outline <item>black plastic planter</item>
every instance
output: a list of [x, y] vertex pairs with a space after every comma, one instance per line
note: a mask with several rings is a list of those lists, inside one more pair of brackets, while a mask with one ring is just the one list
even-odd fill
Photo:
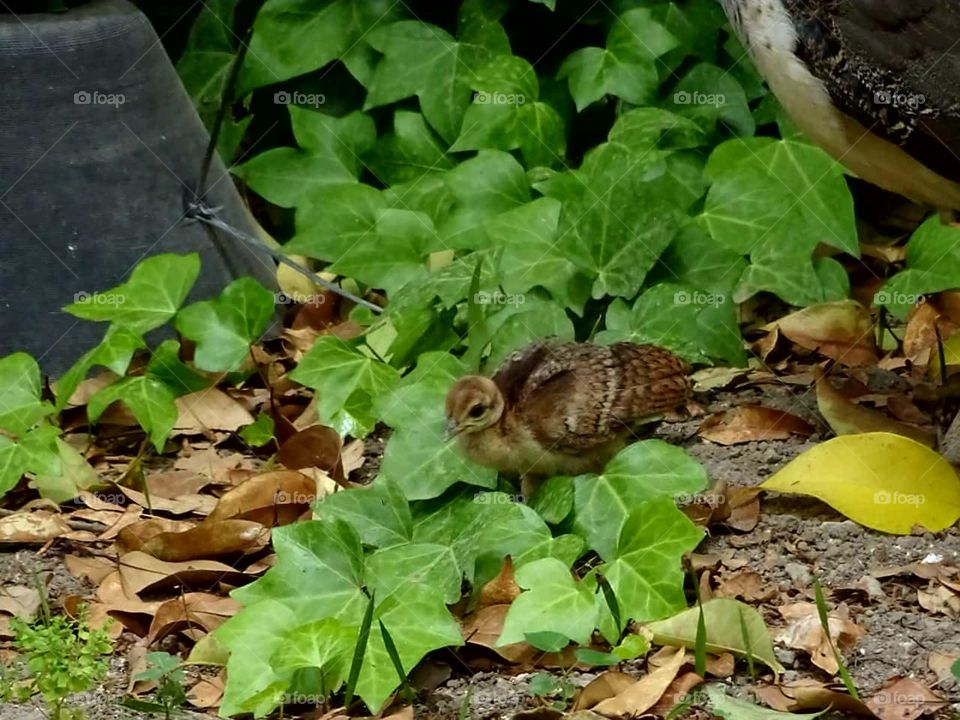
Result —
[[[122, 282], [139, 259], [162, 252], [200, 252], [203, 267], [192, 298], [211, 297], [236, 276], [253, 275], [267, 284], [273, 281], [273, 262], [229, 238], [212, 241], [202, 225], [185, 220], [185, 197], [196, 188], [208, 136], [154, 30], [141, 12], [124, 0], [94, 0], [61, 14], [0, 14], [0, 77], [4, 78], [0, 110], [0, 356], [20, 350], [35, 355], [46, 372], [56, 375], [102, 338], [105, 326], [75, 319], [59, 310], [78, 294], [106, 289]], [[250, 219], [222, 163], [216, 158], [209, 174], [209, 205], [221, 206], [221, 218], [250, 232]]]

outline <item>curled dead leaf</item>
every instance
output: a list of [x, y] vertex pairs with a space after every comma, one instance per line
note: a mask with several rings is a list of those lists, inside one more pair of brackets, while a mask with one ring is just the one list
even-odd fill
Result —
[[869, 310], [852, 299], [813, 305], [793, 313], [772, 323], [785, 337], [804, 348], [818, 352], [846, 366], [857, 367], [874, 365], [878, 359], [874, 338], [874, 325]]
[[889, 679], [880, 690], [865, 702], [866, 704], [880, 720], [914, 720], [922, 715], [933, 714], [947, 706], [948, 702], [921, 683], [911, 678], [897, 678]]
[[56, 538], [71, 531], [66, 521], [61, 515], [43, 510], [38, 510], [33, 512], [23, 511], [17, 512], [0, 519], [0, 543], [21, 543], [26, 544], [43, 543]]
[[162, 591], [205, 591], [216, 587], [221, 583], [235, 586], [245, 584], [254, 578], [238, 571], [227, 565], [215, 561], [203, 560], [184, 562], [165, 562], [140, 551], [134, 551], [119, 557], [119, 572], [126, 596], [156, 593]]
[[807, 422], [796, 416], [786, 412], [758, 405], [759, 406], [742, 406], [723, 411], [707, 418], [700, 427], [699, 434], [703, 438], [722, 445], [729, 445], [760, 440], [778, 440], [789, 439], [791, 435], [810, 436], [814, 430]]
[[865, 633], [864, 629], [848, 619], [844, 606], [841, 610], [832, 610], [828, 614], [829, 639], [821, 624], [815, 603], [802, 602], [779, 607], [778, 612], [789, 623], [776, 635], [776, 641], [794, 649], [803, 650], [809, 654], [813, 663], [831, 675], [838, 673], [839, 666], [830, 641], [841, 653], [856, 644]]
[[289, 524], [297, 520], [316, 498], [316, 482], [303, 473], [288, 470], [268, 472], [251, 478], [223, 495], [209, 516], [207, 521], [220, 521], [232, 518], [253, 521], [267, 527]]
[[919, 428], [898, 421], [877, 410], [852, 402], [834, 388], [827, 377], [820, 371], [816, 385], [816, 389], [818, 408], [829, 425], [838, 435], [874, 432], [888, 432], [904, 436], [932, 448], [935, 443], [933, 436]]
[[148, 645], [158, 641], [169, 634], [189, 627], [198, 628], [210, 633], [241, 609], [240, 603], [228, 597], [199, 592], [200, 593], [188, 593], [163, 603], [157, 610], [146, 638]]
[[662, 665], [616, 695], [599, 703], [594, 707], [595, 711], [609, 717], [641, 715], [657, 703], [674, 680], [685, 660], [685, 650], [681, 648], [672, 649], [668, 658]]

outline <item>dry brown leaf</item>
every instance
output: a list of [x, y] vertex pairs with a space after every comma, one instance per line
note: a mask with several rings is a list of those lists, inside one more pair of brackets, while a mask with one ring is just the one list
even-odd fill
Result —
[[876, 364], [878, 358], [874, 341], [874, 325], [869, 310], [851, 299], [810, 306], [778, 320], [773, 325], [788, 339], [804, 348], [815, 351], [844, 365], [852, 367], [870, 366]]
[[210, 478], [190, 470], [172, 470], [168, 471], [146, 474], [144, 480], [151, 498], [160, 497], [171, 499], [175, 499], [184, 495], [193, 495], [199, 493], [202, 489], [211, 484]]
[[703, 438], [722, 445], [728, 445], [759, 440], [769, 440], [788, 439], [792, 435], [809, 436], [814, 430], [807, 422], [796, 416], [786, 412], [761, 406], [743, 406], [723, 411], [707, 418], [700, 427], [699, 434]]
[[716, 594], [723, 597], [738, 598], [748, 602], [765, 602], [776, 596], [778, 592], [777, 588], [772, 588], [766, 585], [758, 573], [751, 571], [746, 571], [729, 575], [721, 578]]
[[115, 571], [115, 564], [106, 558], [95, 556], [66, 555], [63, 560], [69, 572], [77, 578], [86, 578], [91, 584], [96, 585], [100, 584], [106, 576]]
[[123, 513], [125, 509], [126, 499], [124, 495], [119, 492], [108, 494], [102, 492], [92, 493], [88, 491], [82, 491], [78, 494], [78, 498], [86, 507], [96, 511], [110, 511], [118, 513]]
[[501, 569], [497, 576], [482, 587], [477, 600], [477, 609], [499, 604], [509, 604], [522, 593], [514, 578], [514, 570], [511, 557], [507, 556]]
[[[215, 504], [215, 499], [209, 496], [197, 494], [183, 495], [175, 499], [166, 498], [161, 496], [152, 496], [148, 498], [144, 493], [124, 486], [118, 486], [125, 496], [138, 505], [152, 511], [161, 511], [176, 515], [182, 515], [203, 510], [205, 506]], [[202, 514], [210, 512], [208, 506]]]
[[960, 619], [960, 595], [939, 581], [933, 581], [927, 589], [919, 588], [917, 592], [919, 605], [926, 610], [935, 614], [942, 614], [953, 619]]
[[[838, 670], [838, 664], [829, 640], [821, 625], [815, 603], [802, 602], [779, 607], [778, 611], [788, 623], [776, 636], [775, 641], [783, 644], [791, 648], [803, 650], [809, 654], [813, 663], [831, 675], [835, 675]], [[864, 629], [848, 619], [842, 610], [828, 612], [828, 624], [832, 641], [841, 652], [853, 646], [865, 633]]]
[[205, 709], [214, 708], [218, 706], [223, 695], [225, 686], [222, 672], [220, 675], [210, 678], [202, 678], [187, 691], [187, 699], [192, 706], [201, 709]]
[[148, 651], [147, 644], [140, 638], [136, 642], [132, 643], [127, 653], [128, 680], [127, 689], [127, 694], [136, 696], [146, 694], [156, 688], [156, 681], [136, 680], [136, 676], [148, 669], [147, 657]]
[[200, 628], [209, 633], [213, 631], [229, 618], [236, 614], [241, 608], [240, 603], [230, 598], [201, 592], [202, 593], [188, 593], [163, 603], [157, 610], [152, 622], [146, 639], [149, 646], [170, 634], [189, 627]]
[[123, 529], [117, 536], [117, 548], [121, 554], [141, 549], [145, 542], [163, 533], [173, 533], [184, 532], [196, 527], [196, 523], [188, 520], [179, 520], [157, 517], [151, 517], [132, 524]]
[[238, 453], [221, 454], [215, 447], [209, 447], [188, 453], [182, 451], [174, 461], [173, 470], [179, 470], [190, 471], [209, 478], [214, 484], [233, 485], [233, 474], [237, 471], [255, 470], [257, 466], [257, 459]]
[[362, 467], [365, 462], [365, 443], [361, 440], [354, 440], [344, 446], [341, 452], [341, 460], [343, 467], [344, 477], [349, 478], [350, 474]]
[[840, 600], [848, 596], [861, 596], [865, 601], [877, 602], [885, 598], [886, 596], [879, 581], [874, 577], [866, 575], [853, 583], [836, 587], [832, 594]]
[[298, 432], [282, 443], [277, 456], [280, 463], [290, 470], [301, 470], [307, 468], [319, 468], [336, 479], [343, 479], [343, 470], [340, 458], [342, 441], [338, 433], [330, 427], [319, 425], [314, 425]]
[[108, 606], [99, 602], [90, 602], [85, 598], [75, 595], [61, 596], [60, 602], [66, 614], [73, 619], [79, 618], [82, 609], [88, 625], [93, 629], [105, 629], [111, 639], [115, 640], [123, 633], [123, 625], [110, 616]]
[[220, 521], [232, 518], [251, 520], [267, 527], [289, 524], [297, 520], [316, 498], [316, 482], [301, 472], [287, 470], [269, 472], [251, 478], [222, 496], [207, 521]]
[[904, 355], [915, 365], [922, 367], [928, 366], [937, 351], [938, 343], [937, 332], [944, 341], [957, 330], [957, 325], [946, 316], [940, 313], [933, 303], [924, 302], [915, 306], [910, 312], [903, 340]]
[[244, 426], [254, 422], [254, 418], [241, 403], [216, 387], [212, 387], [176, 398], [178, 417], [173, 429], [173, 435], [199, 435], [215, 430], [234, 432]]
[[939, 682], [953, 681], [955, 678], [952, 671], [953, 666], [960, 658], [960, 652], [956, 653], [948, 653], [940, 651], [932, 651], [928, 657], [928, 667], [934, 672], [937, 677]]
[[765, 685], [752, 687], [754, 694], [767, 705], [777, 711], [787, 712], [820, 711], [828, 708], [871, 718], [876, 717], [867, 706], [844, 692], [840, 692], [815, 680], [799, 680], [791, 683], [783, 683], [777, 686]]
[[685, 659], [685, 650], [681, 648], [671, 649], [671, 653], [661, 666], [644, 676], [638, 681], [615, 696], [603, 701], [594, 707], [595, 711], [607, 716], [640, 715], [653, 707], [664, 694], [677, 675]]
[[577, 692], [572, 707], [573, 711], [592, 708], [601, 701], [614, 697], [625, 690], [636, 682], [636, 678], [625, 673], [615, 670], [606, 670], [600, 674]]
[[838, 435], [874, 432], [886, 432], [893, 433], [912, 439], [932, 448], [935, 442], [933, 437], [919, 428], [894, 420], [878, 410], [857, 404], [846, 398], [832, 386], [828, 378], [821, 375], [816, 385], [818, 407], [825, 420]]
[[667, 688], [663, 695], [650, 710], [648, 714], [660, 717], [666, 717], [673, 708], [684, 702], [692, 689], [704, 682], [704, 679], [694, 672], [686, 672], [674, 679]]
[[879, 568], [870, 571], [870, 575], [876, 578], [883, 578], [904, 575], [912, 575], [926, 580], [939, 579], [948, 580], [957, 575], [960, 570], [956, 567], [939, 562], [917, 562], [904, 565]]
[[146, 540], [139, 549], [161, 560], [173, 562], [228, 555], [236, 553], [257, 551], [266, 546], [269, 541], [269, 530], [258, 523], [246, 520], [230, 519], [221, 521], [206, 521], [191, 529], [181, 532], [168, 532], [160, 533]]
[[29, 619], [35, 614], [40, 605], [40, 596], [38, 591], [34, 588], [18, 585], [0, 586], [0, 613], [5, 613], [23, 619]]
[[66, 521], [61, 515], [42, 510], [32, 512], [20, 511], [0, 519], [0, 543], [44, 543], [65, 534], [71, 531]]
[[931, 715], [948, 705], [947, 701], [934, 693], [926, 686], [911, 678], [892, 678], [874, 695], [866, 701], [866, 704], [880, 720], [913, 720], [923, 715]]
[[205, 591], [215, 587], [222, 582], [232, 585], [244, 584], [253, 578], [222, 563], [206, 560], [199, 560], [187, 562], [167, 562], [159, 560], [141, 551], [134, 551], [119, 557], [119, 572], [126, 596], [157, 592], [162, 590], [193, 591]]

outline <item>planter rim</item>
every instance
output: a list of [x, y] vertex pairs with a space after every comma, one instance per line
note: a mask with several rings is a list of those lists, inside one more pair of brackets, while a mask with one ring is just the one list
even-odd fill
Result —
[[150, 24], [145, 15], [128, 0], [90, 0], [80, 5], [72, 7], [66, 12], [0, 13], [0, 57], [8, 57], [41, 52], [51, 53], [68, 52], [78, 47], [94, 43], [129, 33], [132, 26]]

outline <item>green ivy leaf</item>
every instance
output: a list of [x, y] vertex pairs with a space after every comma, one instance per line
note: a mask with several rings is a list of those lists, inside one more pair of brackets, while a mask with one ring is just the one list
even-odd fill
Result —
[[[343, 59], [348, 68], [355, 69], [352, 59], [363, 52], [364, 37], [372, 29], [390, 22], [403, 14], [403, 7], [385, 0], [269, 0], [257, 15], [249, 50], [237, 90], [242, 95], [257, 87], [273, 84], [318, 69], [339, 58]], [[367, 78], [359, 77], [363, 83]]]
[[[523, 300], [517, 304], [510, 305], [489, 319], [492, 335], [490, 354], [487, 360], [487, 367], [496, 367], [514, 351], [528, 344], [548, 337], [563, 341], [572, 341], [576, 338], [573, 324], [562, 308], [556, 304], [532, 297], [507, 295], [508, 300]], [[482, 295], [494, 300], [500, 296]]]
[[672, 498], [678, 494], [699, 492], [707, 486], [707, 476], [703, 466], [686, 454], [682, 449], [659, 440], [646, 440], [629, 445], [610, 461], [601, 475], [583, 475], [574, 479], [575, 501], [575, 529], [601, 557], [609, 560], [616, 556], [616, 548], [623, 529], [632, 510], [646, 501], [661, 496]]
[[955, 252], [960, 239], [960, 230], [944, 224], [939, 217], [933, 216], [925, 221], [912, 236], [907, 246], [906, 268], [887, 282], [875, 296], [875, 302], [888, 308], [899, 318], [905, 320], [908, 312], [924, 295], [960, 287], [960, 253]]
[[[53, 444], [39, 450], [53, 461], [54, 457], [56, 468], [53, 472], [38, 473], [29, 485], [38, 491], [41, 496], [57, 503], [62, 503], [73, 499], [83, 490], [89, 490], [101, 483], [97, 473], [80, 452], [59, 437], [59, 430], [52, 427]], [[24, 443], [29, 445], [30, 433]]]
[[180, 360], [180, 342], [173, 340], [166, 340], [154, 349], [147, 368], [147, 375], [155, 378], [166, 384], [177, 396], [185, 395], [203, 390], [210, 386], [211, 381], [196, 372]]
[[639, 289], [647, 272], [652, 268], [661, 252], [669, 245], [679, 226], [680, 214], [661, 160], [631, 153], [610, 142], [590, 152], [577, 176], [582, 184], [570, 198], [565, 197], [560, 226], [561, 248], [573, 262], [594, 277], [592, 296], [598, 299], [606, 295], [632, 297]]
[[387, 207], [387, 202], [382, 193], [367, 185], [356, 184], [330, 187], [320, 192], [311, 195], [308, 203], [298, 208], [296, 218], [297, 234], [283, 247], [287, 252], [306, 255], [318, 259], [332, 261], [351, 251], [355, 247], [374, 244], [376, 237], [376, 225], [378, 213]]
[[334, 425], [341, 434], [365, 435], [372, 427], [375, 422], [372, 412], [374, 399], [390, 390], [399, 380], [399, 373], [387, 364], [363, 354], [357, 347], [333, 336], [321, 336], [302, 359], [296, 369], [290, 375], [291, 379], [317, 391], [317, 408], [320, 421]]
[[0, 429], [16, 437], [20, 437], [54, 410], [49, 404], [41, 400], [41, 385], [39, 364], [29, 355], [21, 352], [0, 358], [0, 387], [5, 388], [0, 398]]
[[438, 26], [416, 21], [400, 21], [374, 30], [367, 37], [367, 41], [384, 55], [377, 66], [369, 86], [365, 109], [385, 105], [414, 95], [418, 97], [424, 117], [448, 143], [456, 138], [470, 98], [470, 82], [473, 75], [496, 53], [510, 51], [503, 34], [483, 29], [474, 30], [462, 22], [459, 42]]
[[613, 95], [635, 105], [649, 104], [655, 97], [659, 84], [658, 70], [655, 62], [657, 58], [675, 48], [679, 42], [666, 28], [654, 19], [650, 8], [636, 8], [616, 17], [607, 36], [606, 48], [586, 47], [573, 52], [561, 66], [557, 76], [567, 79], [578, 112], [607, 95]]
[[499, 214], [486, 225], [488, 238], [494, 246], [503, 248], [499, 263], [499, 277], [505, 292], [511, 294], [522, 294], [537, 286], [545, 287], [561, 305], [577, 310], [581, 308], [587, 297], [586, 287], [587, 282], [577, 267], [567, 258], [557, 236], [562, 203], [552, 198], [541, 198]]
[[141, 335], [166, 323], [172, 318], [186, 298], [195, 281], [200, 269], [199, 254], [194, 253], [186, 255], [162, 254], [147, 258], [139, 263], [133, 270], [128, 281], [109, 290], [89, 295], [63, 308], [67, 312], [81, 319], [111, 322], [135, 334]]
[[689, 70], [675, 86], [673, 94], [666, 102], [667, 109], [693, 119], [708, 132], [715, 132], [719, 123], [723, 123], [730, 127], [737, 135], [749, 137], [755, 133], [755, 123], [743, 88], [728, 72], [717, 66], [709, 63], [700, 63]]
[[332, 271], [355, 279], [377, 288], [383, 288], [391, 295], [411, 281], [424, 279], [427, 274], [426, 260], [428, 255], [439, 243], [431, 218], [427, 214], [392, 208], [377, 211], [375, 225], [375, 237], [357, 243], [338, 257], [331, 267]]
[[408, 543], [375, 551], [367, 560], [367, 573], [368, 583], [378, 596], [386, 596], [396, 590], [418, 584], [439, 593], [444, 603], [452, 605], [461, 599], [461, 572], [451, 549], [446, 546], [422, 543]]
[[238, 433], [242, 440], [250, 446], [256, 448], [262, 447], [274, 439], [274, 422], [272, 416], [262, 411], [253, 422], [241, 428]]
[[182, 309], [176, 317], [176, 326], [181, 335], [196, 342], [194, 363], [198, 369], [212, 372], [235, 371], [249, 358], [250, 344], [259, 340], [269, 324], [274, 311], [274, 295], [252, 278], [244, 277], [231, 282], [216, 299], [195, 303]]
[[[703, 531], [699, 529], [676, 507], [672, 498], [662, 496], [649, 499], [632, 508], [623, 525], [612, 560], [601, 566], [600, 571], [609, 582], [620, 605], [623, 624], [631, 619], [637, 622], [643, 622], [668, 616], [686, 607], [683, 585], [682, 555], [696, 548], [703, 536]], [[605, 636], [618, 635], [621, 628], [617, 628], [613, 634], [605, 630]]]
[[4, 435], [0, 434], [0, 499], [17, 484], [27, 470], [27, 464], [18, 443]]
[[147, 432], [157, 451], [162, 452], [166, 440], [173, 428], [178, 416], [174, 394], [165, 384], [154, 378], [146, 376], [135, 376], [121, 379], [107, 386], [93, 395], [87, 405], [87, 412], [90, 422], [95, 423], [106, 408], [114, 402], [121, 401], [131, 410], [142, 428]]
[[555, 558], [544, 558], [527, 564], [515, 571], [516, 583], [525, 590], [512, 603], [504, 621], [503, 630], [496, 644], [501, 645], [524, 641], [528, 634], [548, 632], [557, 633], [579, 644], [587, 645], [598, 621], [597, 608], [593, 592], [587, 585], [575, 579], [568, 566]]
[[412, 520], [408, 502], [398, 487], [384, 478], [379, 478], [372, 484], [363, 488], [353, 488], [328, 495], [316, 503], [315, 510], [318, 519], [341, 519], [350, 524], [365, 545], [381, 548], [407, 544], [412, 540]]
[[402, 586], [376, 606], [374, 621], [357, 686], [357, 692], [372, 712], [378, 712], [400, 683], [396, 670], [389, 656], [380, 627], [381, 622], [396, 646], [403, 672], [408, 675], [427, 653], [445, 647], [462, 645], [464, 641], [458, 623], [454, 620], [437, 590], [418, 583], [412, 583]]
[[[221, 706], [223, 713], [231, 715], [246, 712], [262, 715], [270, 712], [279, 705], [291, 681], [290, 669], [272, 666], [271, 659], [293, 629], [326, 618], [334, 618], [346, 625], [358, 627], [367, 600], [362, 590], [363, 555], [359, 539], [347, 523], [313, 521], [274, 529], [272, 538], [278, 561], [262, 578], [233, 592], [232, 596], [245, 606], [242, 611], [230, 618], [216, 630], [215, 638], [231, 652], [227, 667], [232, 679], [225, 693]], [[256, 653], [248, 651], [252, 647], [258, 648]]]
[[109, 325], [102, 341], [97, 346], [80, 357], [58, 380], [55, 387], [56, 400], [55, 407], [58, 412], [65, 407], [81, 382], [85, 379], [91, 369], [99, 364], [106, 367], [116, 374], [122, 376], [126, 371], [136, 350], [146, 346], [142, 336], [118, 325]]
[[382, 183], [393, 186], [412, 181], [453, 168], [456, 164], [419, 113], [397, 110], [394, 115], [393, 132], [380, 137], [371, 151], [364, 155], [364, 161]]
[[715, 360], [721, 360], [737, 367], [745, 366], [746, 357], [736, 318], [736, 307], [728, 293], [706, 292], [687, 286], [664, 283], [655, 286], [644, 292], [630, 308], [623, 300], [615, 300], [607, 310], [605, 330], [597, 334], [595, 341], [606, 344], [621, 341], [656, 344], [669, 349], [691, 362], [711, 364]]
[[554, 476], [544, 481], [538, 488], [530, 502], [530, 507], [543, 517], [546, 522], [555, 525], [564, 521], [570, 514], [574, 507], [574, 478], [566, 476]]
[[707, 293], [727, 295], [731, 294], [748, 265], [743, 255], [720, 244], [708, 236], [697, 225], [691, 224], [682, 229], [660, 258], [656, 276], [668, 282], [676, 282], [691, 288], [699, 288]]
[[328, 695], [337, 691], [346, 680], [358, 637], [358, 626], [348, 625], [333, 616], [295, 627], [284, 635], [270, 659], [270, 663], [282, 676], [302, 668], [314, 668], [320, 671], [319, 689]]
[[[238, 0], [207, 0], [201, 8], [194, 22], [184, 51], [177, 63], [177, 71], [195, 106], [200, 117], [208, 129], [212, 128], [225, 92], [230, 69], [236, 56], [238, 39], [234, 33], [234, 10]], [[245, 130], [252, 118], [236, 121], [228, 114], [223, 120], [217, 146], [221, 156], [228, 163], [235, 155]]]

